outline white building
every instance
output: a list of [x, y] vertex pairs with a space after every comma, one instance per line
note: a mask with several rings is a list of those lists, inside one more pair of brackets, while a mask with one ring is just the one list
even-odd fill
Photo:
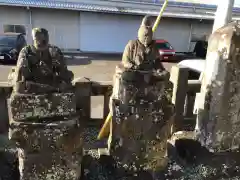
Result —
[[[155, 4], [148, 0], [145, 2], [117, 0], [108, 1], [94, 0], [89, 0], [85, 1], [81, 0], [8, 0], [0, 0], [0, 32], [4, 32], [6, 25], [22, 25], [26, 27], [28, 43], [31, 43], [31, 29], [34, 27], [44, 27], [49, 31], [51, 44], [55, 44], [64, 49], [75, 49], [83, 51], [102, 52], [122, 52], [128, 40], [136, 38], [141, 19], [146, 14], [157, 15], [161, 7], [159, 2]], [[168, 40], [178, 52], [185, 52], [189, 50], [190, 42], [193, 36], [199, 37], [205, 34], [209, 34], [211, 31], [214, 15], [216, 8], [214, 5], [207, 5], [184, 3], [174, 2], [170, 2], [165, 12], [159, 28], [155, 35], [156, 40], [162, 38]], [[240, 13], [240, 9], [236, 8], [234, 12], [235, 18]]]

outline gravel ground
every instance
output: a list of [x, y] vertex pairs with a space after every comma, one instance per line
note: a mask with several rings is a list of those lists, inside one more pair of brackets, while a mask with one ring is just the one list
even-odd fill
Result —
[[[195, 142], [189, 141], [183, 141], [178, 143], [174, 149], [169, 147], [170, 156], [170, 160], [169, 165], [163, 173], [162, 171], [162, 176], [161, 180], [231, 180], [240, 180], [240, 162], [239, 153], [232, 153], [212, 154]], [[115, 168], [115, 161], [109, 156], [102, 156], [99, 158], [97, 154], [96, 143], [96, 137], [98, 133], [98, 128], [91, 127], [85, 129], [84, 134], [85, 147], [85, 155], [83, 159], [82, 170], [82, 175], [81, 180], [147, 180], [151, 180], [148, 173], [141, 172], [140, 177], [136, 177], [132, 175], [128, 175], [128, 172], [119, 173], [120, 168]], [[14, 151], [10, 152], [10, 151], [5, 152], [1, 151], [0, 154], [0, 180], [19, 180], [19, 175], [17, 169], [18, 165]], [[175, 148], [179, 152], [176, 154]]]
[[[209, 152], [198, 143], [193, 141], [188, 140], [186, 141], [179, 141], [174, 149], [170, 147], [169, 148], [170, 161], [168, 166], [163, 174], [161, 179], [176, 180], [240, 180], [240, 162], [239, 153], [229, 153], [213, 154]], [[140, 177], [143, 180], [152, 180], [149, 178], [143, 178], [143, 176], [148, 174], [142, 174], [138, 177], [132, 177], [125, 174], [119, 174], [117, 170], [114, 166], [115, 162], [112, 158], [108, 156], [104, 156], [99, 158], [96, 150], [90, 149], [86, 149], [90, 153], [84, 157], [83, 166], [83, 173], [84, 175], [81, 180], [129, 180], [136, 179], [140, 180]], [[85, 141], [90, 144], [94, 144], [94, 140], [98, 132], [97, 128], [88, 128], [85, 134]]]

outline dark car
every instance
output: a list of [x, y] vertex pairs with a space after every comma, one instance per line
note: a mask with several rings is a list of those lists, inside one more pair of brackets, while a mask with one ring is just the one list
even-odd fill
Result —
[[5, 63], [16, 63], [18, 58], [19, 53], [24, 46], [26, 46], [27, 43], [26, 42], [25, 35], [20, 33], [2, 33], [4, 34], [0, 34], [0, 62]]

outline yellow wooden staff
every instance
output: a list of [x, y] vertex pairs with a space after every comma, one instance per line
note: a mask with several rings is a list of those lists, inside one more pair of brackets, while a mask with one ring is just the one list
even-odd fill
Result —
[[105, 137], [109, 134], [110, 130], [110, 125], [112, 118], [112, 116], [110, 112], [109, 113], [100, 131], [97, 138], [99, 140]]
[[[99, 139], [99, 140], [105, 137], [109, 134], [110, 130], [110, 125], [112, 118], [112, 117], [111, 113], [109, 113], [99, 133], [97, 139]], [[155, 22], [152, 29], [153, 31], [154, 32], [155, 32], [160, 22], [162, 15], [164, 11], [167, 6], [168, 2], [168, 0], [165, 0], [164, 4], [163, 5]]]
[[165, 1], [162, 7], [156, 20], [153, 26], [152, 31], [155, 32], [160, 22], [162, 15], [164, 11], [167, 6], [168, 2], [168, 0], [165, 0]]

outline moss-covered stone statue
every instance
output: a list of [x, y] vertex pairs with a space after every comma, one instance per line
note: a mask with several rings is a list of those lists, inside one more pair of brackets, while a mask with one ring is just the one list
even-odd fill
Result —
[[[168, 160], [166, 151], [167, 145], [167, 140], [171, 134], [171, 129], [174, 112], [174, 108], [171, 102], [171, 97], [169, 93], [170, 84], [168, 78], [169, 78], [169, 74], [162, 65], [154, 40], [152, 40], [152, 26], [151, 17], [145, 17], [139, 29], [138, 35], [138, 39], [129, 41], [123, 54], [122, 63], [116, 68], [116, 72], [114, 78], [114, 88], [111, 103], [110, 105], [113, 116], [112, 127], [112, 138], [110, 151], [117, 163], [120, 169], [129, 171], [132, 174], [136, 174], [136, 179], [147, 179], [156, 178], [164, 179], [161, 172], [168, 165]], [[148, 177], [143, 176], [142, 172], [149, 175]]]
[[57, 47], [49, 44], [49, 39], [48, 30], [41, 28], [35, 28], [32, 32], [33, 39], [34, 45], [29, 45], [23, 48], [20, 53], [18, 58], [17, 67], [15, 71], [14, 90], [19, 93], [37, 93], [60, 92], [64, 92], [70, 88], [71, 88], [71, 82], [73, 78], [73, 73], [67, 69], [66, 63], [63, 55], [60, 49]]
[[138, 31], [138, 39], [134, 40], [130, 40], [126, 46], [123, 54], [122, 61], [123, 66], [126, 68], [137, 70], [142, 70], [146, 71], [148, 70], [152, 71], [153, 70], [157, 70], [161, 72], [165, 70], [161, 62], [160, 57], [159, 51], [158, 51], [155, 40], [153, 40], [152, 23], [152, 17], [148, 16], [145, 16], [142, 21], [141, 25]]
[[48, 179], [61, 180], [78, 180], [81, 174], [82, 144], [81, 132], [79, 122], [79, 118], [76, 114], [76, 102], [71, 81], [73, 77], [73, 73], [68, 70], [62, 53], [59, 48], [48, 44], [49, 37], [47, 29], [37, 28], [32, 31], [34, 44], [25, 47], [21, 50], [18, 61], [16, 70], [14, 76], [13, 91], [8, 101], [9, 119], [10, 123], [9, 136], [12, 141], [16, 142], [18, 149], [19, 167], [21, 180], [44, 180]]

